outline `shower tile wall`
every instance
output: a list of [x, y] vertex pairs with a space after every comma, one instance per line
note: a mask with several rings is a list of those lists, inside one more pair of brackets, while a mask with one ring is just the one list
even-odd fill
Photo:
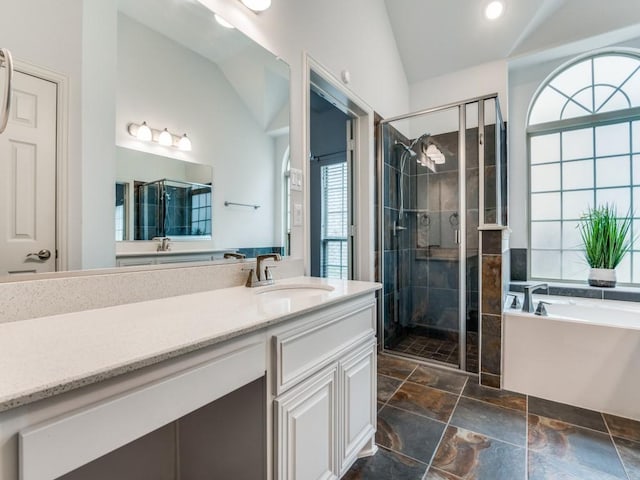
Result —
[[[403, 181], [404, 197], [404, 208], [411, 208], [411, 192], [410, 171], [411, 159], [406, 159], [404, 171], [401, 172], [401, 158], [402, 150], [398, 147], [394, 147], [395, 141], [407, 144], [408, 140], [392, 127], [385, 131], [383, 139], [385, 152], [390, 152], [390, 156], [385, 154], [383, 167], [384, 247], [383, 257], [384, 265], [384, 289], [383, 308], [385, 331], [385, 348], [392, 348], [406, 335], [412, 314], [411, 277], [411, 266], [412, 262], [411, 253], [411, 215], [406, 211], [400, 219], [400, 202], [399, 181]], [[394, 228], [397, 224], [407, 229], [396, 233]]]

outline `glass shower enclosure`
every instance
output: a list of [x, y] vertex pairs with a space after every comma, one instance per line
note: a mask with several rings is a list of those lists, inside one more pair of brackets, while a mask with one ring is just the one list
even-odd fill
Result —
[[478, 372], [479, 259], [479, 227], [506, 225], [506, 169], [505, 128], [496, 94], [453, 104], [384, 120], [379, 126], [379, 198], [380, 252], [379, 275], [384, 285], [380, 313], [379, 335], [382, 350], [473, 372]]

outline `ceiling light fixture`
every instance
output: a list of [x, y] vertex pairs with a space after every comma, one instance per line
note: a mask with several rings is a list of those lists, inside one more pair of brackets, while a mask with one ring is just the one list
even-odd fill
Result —
[[169, 132], [167, 128], [160, 130], [149, 127], [145, 121], [140, 124], [131, 123], [127, 126], [127, 130], [130, 135], [141, 141], [153, 142], [166, 147], [173, 147], [185, 151], [192, 151], [192, 145], [190, 140], [185, 133], [182, 136]]
[[268, 9], [271, 5], [271, 0], [241, 0], [242, 3], [248, 8], [256, 12], [260, 12]]
[[489, 2], [485, 9], [485, 17], [490, 20], [495, 20], [499, 18], [504, 12], [505, 6], [503, 2], [498, 0]]
[[234, 29], [235, 27], [223, 18], [217, 14], [214, 14], [214, 17], [218, 24], [226, 28], [230, 29]]

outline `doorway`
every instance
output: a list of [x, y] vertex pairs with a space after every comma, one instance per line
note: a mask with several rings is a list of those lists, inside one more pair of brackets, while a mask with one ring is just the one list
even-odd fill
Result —
[[353, 243], [350, 237], [350, 231], [352, 223], [352, 157], [351, 153], [352, 135], [351, 117], [326, 98], [324, 92], [317, 92], [312, 89], [310, 93], [310, 154], [309, 161], [310, 199], [311, 275], [317, 277], [347, 279], [352, 278], [352, 253]]
[[16, 69], [13, 76], [12, 103], [7, 129], [0, 137], [0, 179], [2, 179], [3, 207], [0, 211], [0, 248], [2, 252], [0, 259], [0, 275], [8, 275], [30, 273], [43, 273], [56, 271], [57, 255], [56, 221], [57, 187], [58, 84]]
[[[327, 271], [343, 278], [374, 281], [375, 277], [375, 186], [374, 112], [372, 108], [347, 87], [346, 83], [341, 81], [309, 55], [305, 53], [304, 60], [305, 65], [306, 131], [303, 144], [305, 156], [302, 166], [305, 189], [305, 219], [304, 237], [307, 274], [312, 274], [312, 255], [317, 258], [313, 274], [319, 274], [322, 260], [322, 244], [328, 245], [326, 251], [336, 253], [340, 260], [328, 266]], [[312, 189], [322, 190], [322, 175], [313, 175], [321, 179], [312, 183], [311, 177], [312, 157], [343, 151], [347, 160], [338, 161], [334, 159], [334, 167], [328, 167], [332, 163], [330, 155], [320, 158], [327, 166], [325, 170], [325, 188], [338, 184], [343, 196], [336, 214], [343, 229], [335, 236], [328, 230], [322, 235], [322, 223], [316, 220], [314, 228], [311, 223], [312, 209], [316, 209], [316, 216], [322, 218], [321, 196], [312, 196]], [[311, 120], [311, 101], [315, 93], [343, 114], [333, 113], [338, 119], [333, 126], [344, 145], [335, 150], [313, 151], [311, 143], [316, 132]], [[294, 199], [294, 219], [296, 210], [303, 208]], [[338, 178], [329, 178], [330, 173]]]

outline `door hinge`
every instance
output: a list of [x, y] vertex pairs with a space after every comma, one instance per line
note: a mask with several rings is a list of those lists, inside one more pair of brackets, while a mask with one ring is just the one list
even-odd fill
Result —
[[349, 139], [347, 142], [347, 149], [350, 150], [354, 150], [355, 148], [355, 141], [353, 139]]
[[356, 236], [357, 232], [357, 226], [353, 225], [350, 225], [348, 231], [349, 229], [349, 236], [354, 237]]

